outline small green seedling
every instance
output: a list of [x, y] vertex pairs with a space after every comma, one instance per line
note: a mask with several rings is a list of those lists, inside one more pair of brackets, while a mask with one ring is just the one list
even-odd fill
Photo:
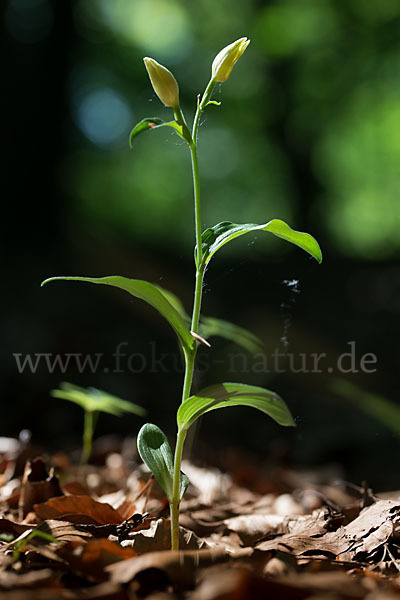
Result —
[[51, 534], [41, 530], [40, 528], [42, 524], [41, 524], [32, 530], [28, 530], [19, 536], [16, 540], [9, 543], [9, 547], [13, 549], [13, 558], [14, 562], [18, 561], [21, 553], [24, 549], [30, 542], [36, 538], [52, 543], [58, 543], [58, 540], [54, 538]]
[[180, 106], [178, 82], [169, 70], [150, 57], [144, 60], [153, 88], [162, 103], [173, 110], [174, 119], [166, 122], [157, 117], [145, 118], [134, 127], [130, 135], [131, 147], [139, 134], [168, 126], [186, 142], [191, 155], [194, 195], [195, 246], [194, 251], [195, 273], [195, 284], [192, 314], [189, 320], [180, 302], [172, 293], [145, 281], [115, 276], [99, 278], [77, 277], [54, 277], [44, 282], [60, 279], [73, 280], [116, 287], [126, 291], [133, 296], [146, 301], [160, 312], [175, 331], [185, 360], [185, 372], [182, 394], [182, 402], [177, 413], [177, 437], [174, 455], [165, 435], [159, 427], [153, 424], [145, 424], [139, 432], [137, 443], [140, 456], [153, 473], [169, 500], [171, 519], [171, 549], [179, 549], [179, 505], [188, 485], [188, 479], [180, 470], [184, 442], [189, 428], [204, 414], [217, 409], [234, 406], [250, 406], [268, 415], [279, 424], [285, 426], [295, 426], [294, 421], [286, 404], [276, 393], [266, 389], [241, 383], [222, 383], [214, 385], [192, 395], [191, 390], [197, 352], [199, 344], [210, 345], [206, 338], [212, 335], [220, 335], [238, 342], [253, 352], [259, 343], [256, 337], [229, 323], [215, 319], [201, 317], [201, 308], [204, 276], [212, 258], [224, 245], [238, 237], [252, 232], [265, 231], [302, 248], [320, 263], [323, 258], [318, 243], [311, 235], [294, 230], [282, 220], [274, 219], [262, 224], [236, 224], [226, 220], [202, 231], [199, 169], [198, 165], [197, 142], [200, 119], [207, 106], [221, 104], [211, 99], [216, 85], [227, 80], [235, 64], [244, 52], [250, 42], [247, 38], [241, 38], [221, 50], [213, 61], [210, 80], [202, 96], [198, 95], [196, 112], [190, 131]]
[[124, 400], [92, 387], [86, 389], [66, 382], [60, 383], [60, 389], [51, 390], [51, 395], [56, 398], [65, 399], [81, 406], [84, 412], [83, 444], [81, 458], [81, 465], [86, 465], [91, 455], [94, 430], [100, 412], [111, 414], [119, 417], [126, 413], [131, 413], [142, 416], [146, 413], [145, 409], [133, 403]]

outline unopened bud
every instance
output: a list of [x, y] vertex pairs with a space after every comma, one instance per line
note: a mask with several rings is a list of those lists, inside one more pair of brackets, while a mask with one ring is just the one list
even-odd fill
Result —
[[222, 49], [215, 58], [212, 64], [212, 79], [218, 82], [225, 82], [229, 76], [234, 66], [237, 61], [245, 51], [250, 42], [246, 37], [243, 37]]
[[151, 58], [146, 57], [143, 59], [151, 81], [154, 91], [165, 106], [170, 107], [174, 109], [179, 107], [179, 86], [174, 76], [168, 69]]

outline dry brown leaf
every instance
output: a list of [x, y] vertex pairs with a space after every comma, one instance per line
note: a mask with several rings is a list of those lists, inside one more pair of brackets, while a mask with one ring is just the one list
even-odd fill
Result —
[[48, 473], [44, 462], [41, 458], [37, 458], [27, 462], [25, 467], [20, 494], [19, 501], [20, 517], [24, 518], [28, 513], [32, 511], [34, 505], [40, 503], [47, 501], [48, 499], [64, 495], [59, 484], [58, 479], [54, 474], [53, 467]]
[[137, 556], [136, 552], [130, 548], [123, 548], [118, 544], [106, 539], [96, 539], [90, 541], [85, 544], [81, 542], [70, 542], [58, 550], [57, 554], [68, 563], [73, 572], [84, 576], [96, 581], [103, 581], [108, 578], [108, 574], [104, 571], [105, 567], [120, 561], [129, 559]]
[[[60, 587], [57, 583], [49, 582], [52, 587], [46, 588], [35, 588], [33, 592], [30, 588], [23, 588], [12, 591], [8, 591], [1, 596], [1, 600], [30, 600], [127, 600], [126, 592], [122, 589], [120, 585], [107, 582], [102, 583], [89, 587], [64, 589]], [[134, 600], [134, 595], [131, 600]]]
[[247, 514], [224, 520], [224, 523], [229, 531], [237, 533], [244, 545], [249, 545], [268, 535], [273, 535], [282, 534], [288, 530], [284, 523], [288, 521], [284, 517], [272, 514], [263, 515], [261, 514]]
[[[144, 529], [134, 531], [128, 535], [128, 539], [122, 540], [121, 545], [126, 548], [129, 547], [134, 549], [139, 554], [143, 554], [149, 552], [153, 552], [165, 550], [169, 550], [171, 546], [171, 535], [170, 531], [171, 525], [169, 520], [161, 518], [150, 522], [150, 526]], [[193, 532], [180, 527], [180, 548], [184, 550], [197, 550], [206, 546], [206, 542], [196, 536]]]
[[198, 503], [209, 506], [218, 501], [229, 499], [229, 493], [232, 486], [231, 478], [217, 469], [201, 468], [188, 461], [183, 461], [182, 467], [183, 472], [189, 477], [190, 482], [196, 489], [196, 498]]
[[209, 535], [205, 540], [210, 548], [215, 547], [223, 546], [225, 550], [229, 555], [234, 557], [239, 556], [243, 556], [244, 551], [249, 551], [250, 556], [253, 550], [252, 548], [243, 548], [239, 536], [235, 533], [231, 533], [228, 535], [222, 535], [219, 533], [214, 533]]
[[191, 597], [192, 600], [265, 600], [269, 599], [274, 600], [304, 600], [309, 597], [308, 591], [294, 588], [294, 587], [273, 581], [264, 579], [251, 573], [248, 569], [238, 568], [226, 568], [210, 573], [206, 572], [203, 580]]
[[334, 572], [311, 573], [292, 573], [285, 575], [285, 577], [276, 581], [293, 586], [295, 588], [307, 590], [309, 592], [327, 592], [339, 594], [341, 598], [351, 598], [352, 600], [358, 598], [363, 598], [367, 595], [368, 588], [363, 585], [363, 578], [352, 576], [343, 572]]
[[283, 535], [272, 540], [260, 543], [257, 548], [261, 550], [267, 550], [278, 549], [291, 552], [297, 556], [327, 556], [333, 558], [337, 557], [341, 560], [346, 561], [368, 562], [375, 551], [389, 540], [393, 534], [394, 528], [400, 521], [400, 505], [393, 501], [387, 501], [381, 500], [361, 511], [360, 515], [349, 524], [341, 527], [336, 531], [328, 532], [323, 534], [310, 531], [309, 527], [302, 529], [302, 524], [298, 521], [299, 525], [296, 531]]
[[[19, 574], [12, 571], [0, 572], [0, 589], [7, 590], [26, 587], [32, 589], [36, 587], [56, 581], [55, 575], [53, 570], [46, 568], [47, 569], [33, 570], [25, 573]], [[35, 598], [31, 591], [31, 598]]]
[[73, 496], [82, 495], [89, 495], [89, 491], [87, 487], [82, 482], [75, 480], [62, 484], [62, 488], [65, 494], [68, 495], [75, 495]]
[[16, 523], [10, 520], [1, 517], [0, 522], [0, 534], [10, 534], [16, 537], [20, 535], [26, 531], [31, 529], [30, 525]]
[[2, 545], [1, 550], [4, 554], [5, 550], [14, 549], [15, 544], [18, 544], [18, 551], [22, 553], [33, 552], [38, 554], [50, 560], [60, 561], [55, 551], [59, 548], [59, 543], [74, 542], [82, 543], [91, 538], [90, 534], [78, 530], [71, 524], [60, 521], [53, 521], [49, 520], [40, 524], [40, 531], [53, 537], [55, 541], [50, 541], [38, 535], [30, 539], [29, 536], [36, 530], [29, 527], [23, 532], [11, 541]]
[[[292, 534], [306, 532], [308, 536], [322, 535], [330, 528], [332, 528], [332, 514], [324, 510], [318, 510], [309, 515], [303, 515], [295, 517], [284, 517], [272, 514], [250, 514], [242, 515], [225, 520], [225, 524], [229, 530], [237, 533], [240, 537], [244, 545], [249, 545], [264, 537], [275, 535]], [[341, 523], [338, 521], [337, 526]]]
[[132, 516], [137, 511], [135, 503], [127, 496], [122, 489], [115, 492], [103, 495], [97, 499], [99, 502], [106, 503], [112, 506], [116, 510], [117, 510], [123, 520], [125, 520]]
[[35, 505], [34, 509], [39, 518], [44, 520], [49, 519], [59, 519], [69, 521], [76, 523], [88, 524], [88, 518], [91, 524], [103, 525], [110, 524], [121, 524], [124, 520], [119, 513], [108, 504], [98, 502], [89, 496], [84, 496], [80, 495], [74, 496], [70, 495], [51, 499], [44, 503]]
[[151, 552], [135, 558], [109, 566], [105, 569], [110, 573], [112, 582], [124, 584], [128, 583], [144, 570], [155, 569], [163, 571], [171, 582], [175, 584], [187, 586], [193, 585], [196, 575], [196, 569], [226, 560], [227, 554], [223, 548], [214, 548], [212, 549], [193, 551], [171, 551]]

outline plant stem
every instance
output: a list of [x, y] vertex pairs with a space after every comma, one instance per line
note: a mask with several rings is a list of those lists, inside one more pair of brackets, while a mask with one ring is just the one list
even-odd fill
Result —
[[195, 359], [195, 349], [192, 352], [184, 350], [185, 362], [185, 372], [183, 388], [182, 393], [182, 402], [190, 396], [190, 392], [192, 383], [194, 369]]
[[175, 450], [174, 463], [173, 488], [173, 497], [170, 505], [171, 527], [171, 550], [179, 550], [179, 507], [180, 499], [179, 501], [180, 489], [180, 470], [183, 447], [186, 435], [186, 430], [182, 430], [178, 432]]
[[215, 80], [211, 79], [208, 84], [201, 100], [198, 104], [196, 113], [193, 124], [192, 133], [192, 138], [193, 142], [197, 145], [197, 138], [199, 123], [200, 118], [201, 114], [206, 107], [209, 101], [214, 90], [216, 84]]
[[92, 450], [92, 443], [94, 427], [95, 412], [86, 410], [84, 413], [84, 422], [83, 441], [83, 445], [80, 464], [85, 466], [89, 461]]
[[[200, 182], [197, 151], [197, 139], [200, 116], [210, 99], [216, 83], [211, 79], [203, 95], [202, 100], [198, 102], [192, 130], [191, 139], [189, 143], [191, 155], [194, 196], [195, 232], [196, 250], [196, 274], [194, 298], [191, 325], [191, 332], [198, 333], [201, 308], [204, 273], [201, 233], [202, 233], [200, 193]], [[179, 530], [180, 476], [183, 447], [187, 431], [178, 431], [174, 459], [173, 488], [173, 496], [170, 503], [171, 527], [171, 547], [174, 551], [179, 549]], [[197, 349], [197, 343], [192, 350], [184, 350], [185, 360], [185, 374], [182, 395], [182, 402], [189, 398], [192, 385]], [[180, 112], [176, 117], [181, 119], [185, 124], [184, 115]]]
[[[199, 270], [201, 263], [202, 255], [201, 232], [202, 234], [201, 217], [200, 192], [200, 183], [197, 153], [197, 143], [193, 140], [190, 146], [192, 165], [192, 169], [194, 193], [194, 202], [195, 224], [196, 250], [196, 261], [197, 265], [196, 280], [196, 292], [197, 290], [197, 282]], [[196, 294], [195, 297], [195, 303], [193, 309], [193, 316], [196, 308]], [[201, 295], [201, 289], [200, 291], [200, 297]], [[192, 321], [192, 327], [193, 325], [193, 319]], [[199, 107], [197, 113], [199, 112]]]

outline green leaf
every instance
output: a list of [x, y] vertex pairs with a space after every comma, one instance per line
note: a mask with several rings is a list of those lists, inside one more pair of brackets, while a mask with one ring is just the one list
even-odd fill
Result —
[[117, 416], [121, 416], [128, 412], [139, 415], [144, 415], [147, 410], [131, 402], [126, 401], [105, 392], [92, 387], [84, 388], [77, 386], [67, 382], [62, 382], [59, 389], [51, 390], [52, 397], [64, 399], [79, 405], [85, 410], [91, 412], [103, 412]]
[[362, 410], [374, 418], [380, 421], [386, 426], [394, 431], [398, 436], [400, 433], [400, 408], [396, 403], [392, 402], [380, 394], [372, 393], [361, 388], [345, 379], [339, 378], [333, 378], [330, 382], [329, 388], [335, 393], [348, 400], [353, 402]]
[[190, 317], [186, 312], [182, 302], [174, 293], [160, 286], [156, 286], [159, 290], [165, 297], [168, 301], [175, 309], [178, 313], [185, 321], [189, 327], [190, 323]]
[[132, 148], [134, 138], [141, 133], [145, 131], [154, 130], [165, 126], [172, 127], [181, 138], [185, 139], [182, 125], [181, 125], [175, 121], [166, 122], [159, 118], [156, 117], [152, 118], [146, 118], [137, 123], [130, 133], [129, 140], [130, 147]]
[[187, 430], [202, 415], [210, 411], [231, 406], [249, 406], [258, 409], [271, 417], [279, 424], [285, 426], [295, 426], [293, 418], [286, 404], [278, 395], [271, 391], [260, 387], [237, 383], [224, 383], [211, 386], [206, 388], [195, 396], [191, 396], [180, 405], [177, 415], [178, 430]]
[[[137, 439], [137, 446], [140, 457], [154, 475], [170, 502], [172, 501], [173, 491], [173, 454], [168, 439], [160, 428], [154, 424], [146, 423], [140, 430]], [[189, 480], [187, 476], [181, 472], [180, 481], [180, 490], [179, 501], [181, 500], [189, 484]]]
[[202, 317], [200, 323], [199, 334], [206, 339], [214, 336], [218, 336], [234, 342], [243, 348], [254, 354], [263, 350], [263, 342], [255, 335], [246, 329], [227, 321], [221, 319], [210, 317]]
[[251, 224], [236, 224], [229, 222], [222, 222], [204, 231], [202, 235], [202, 243], [203, 257], [202, 266], [205, 267], [211, 259], [215, 252], [220, 249], [223, 245], [236, 238], [247, 233], [257, 231], [267, 231], [281, 238], [298, 246], [313, 256], [320, 264], [322, 260], [322, 254], [317, 241], [309, 234], [292, 230], [283, 220], [275, 219], [263, 225]]
[[66, 276], [48, 278], [41, 284], [42, 286], [49, 282], [59, 280], [78, 281], [106, 285], [118, 288], [126, 291], [135, 297], [145, 301], [158, 310], [166, 319], [174, 329], [180, 340], [185, 347], [191, 349], [194, 343], [194, 339], [189, 330], [184, 320], [168, 300], [164, 294], [160, 291], [159, 287], [143, 280], [130, 279], [119, 276], [111, 276], [98, 278]]
[[[212, 337], [217, 336], [234, 342], [245, 349], [254, 354], [263, 350], [263, 342], [255, 335], [249, 331], [230, 322], [217, 318], [202, 316], [200, 322], [199, 332], [200, 336], [206, 339]], [[169, 291], [159, 287], [159, 289], [174, 307], [184, 320], [189, 328], [191, 321], [189, 316], [186, 312], [182, 303], [176, 295]]]

